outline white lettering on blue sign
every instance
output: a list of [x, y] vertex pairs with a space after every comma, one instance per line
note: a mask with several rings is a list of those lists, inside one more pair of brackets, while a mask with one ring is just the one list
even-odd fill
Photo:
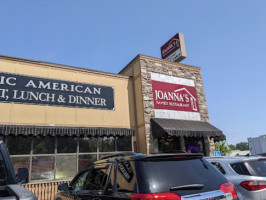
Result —
[[214, 156], [221, 156], [221, 152], [219, 151], [214, 151]]
[[55, 105], [76, 107], [95, 108], [106, 109], [110, 110], [114, 110], [114, 91], [113, 87], [104, 86], [82, 83], [66, 81], [32, 77], [14, 74], [4, 73], [0, 73], [0, 102], [28, 103], [32, 104]]

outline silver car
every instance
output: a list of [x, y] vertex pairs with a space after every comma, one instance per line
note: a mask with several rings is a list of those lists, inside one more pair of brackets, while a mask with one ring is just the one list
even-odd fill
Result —
[[214, 165], [228, 180], [234, 184], [238, 194], [239, 200], [266, 200], [266, 157], [256, 156], [234, 156], [236, 157], [228, 156], [222, 157], [207, 157], [206, 159]]

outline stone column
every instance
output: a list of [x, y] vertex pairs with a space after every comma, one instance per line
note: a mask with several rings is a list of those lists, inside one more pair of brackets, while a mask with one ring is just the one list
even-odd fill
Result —
[[[207, 106], [201, 73], [200, 68], [192, 66], [182, 64], [178, 63], [173, 63], [163, 60], [145, 56], [140, 55], [139, 60], [141, 75], [141, 88], [143, 96], [144, 121], [146, 141], [147, 143], [147, 153], [154, 153], [158, 152], [158, 139], [154, 138], [151, 132], [150, 119], [155, 117], [153, 95], [152, 90], [152, 86], [151, 73], [163, 74], [166, 75], [180, 78], [191, 79], [194, 81], [197, 95], [199, 109], [200, 111], [201, 121], [209, 122], [209, 119]], [[181, 150], [186, 151], [185, 143], [184, 141], [184, 137], [180, 137]], [[204, 140], [205, 146], [209, 147], [208, 140]], [[209, 154], [210, 149], [206, 149], [207, 154]]]
[[209, 138], [210, 137], [203, 137], [204, 144], [206, 155], [207, 156], [213, 156], [214, 154], [215, 147], [214, 144], [214, 140]]
[[210, 153], [209, 151], [210, 156], [213, 156], [214, 154], [215, 149], [214, 140], [213, 138], [211, 139], [208, 137], [210, 148]]
[[181, 150], [186, 152], [185, 142], [184, 137], [185, 136], [180, 136], [179, 138], [181, 149]]

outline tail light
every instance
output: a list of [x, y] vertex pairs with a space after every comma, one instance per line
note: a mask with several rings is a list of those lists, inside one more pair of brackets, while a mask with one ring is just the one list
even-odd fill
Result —
[[227, 182], [227, 183], [222, 184], [220, 188], [220, 190], [227, 194], [227, 193], [231, 193], [233, 198], [233, 199], [237, 199], [238, 197], [236, 190], [234, 186], [231, 182]]
[[240, 186], [241, 186], [247, 190], [252, 191], [261, 190], [266, 188], [266, 181], [245, 181], [241, 183], [240, 182]]
[[145, 194], [133, 194], [131, 198], [131, 200], [181, 200], [181, 197], [177, 194], [172, 192], [169, 192], [165, 193], [161, 193]]

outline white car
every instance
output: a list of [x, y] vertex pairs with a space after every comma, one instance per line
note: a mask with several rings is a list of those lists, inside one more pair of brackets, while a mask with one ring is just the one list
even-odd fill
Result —
[[239, 200], [266, 200], [266, 157], [256, 156], [234, 156], [236, 157], [230, 156], [220, 157], [207, 157], [206, 159], [216, 167], [230, 182], [234, 184], [238, 194]]

